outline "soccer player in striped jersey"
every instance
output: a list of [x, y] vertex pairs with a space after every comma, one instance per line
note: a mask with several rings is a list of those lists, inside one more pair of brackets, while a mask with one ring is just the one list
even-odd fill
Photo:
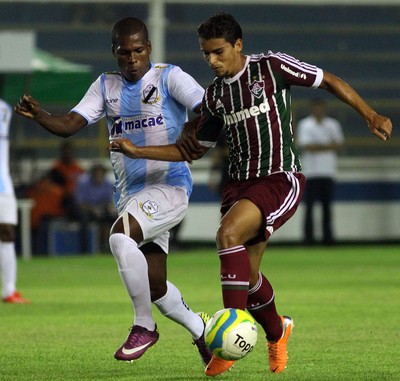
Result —
[[[205, 59], [216, 76], [212, 84], [207, 88], [203, 99], [201, 116], [197, 120], [187, 123], [177, 144], [164, 147], [137, 147], [123, 139], [113, 143], [109, 149], [124, 152], [128, 157], [149, 158], [163, 160], [186, 160], [190, 162], [201, 157], [210, 147], [214, 147], [223, 128], [227, 136], [230, 162], [228, 181], [223, 191], [221, 210], [222, 217], [217, 232], [217, 245], [220, 262], [220, 274], [224, 307], [234, 307], [248, 310], [265, 331], [266, 335], [270, 370], [275, 373], [283, 372], [287, 363], [287, 341], [293, 327], [293, 321], [290, 317], [278, 315], [276, 308], [274, 291], [269, 281], [260, 271], [261, 260], [269, 237], [293, 215], [300, 201], [305, 186], [305, 177], [300, 173], [301, 167], [298, 153], [294, 141], [291, 107], [290, 86], [298, 86], [325, 89], [353, 108], [363, 117], [372, 133], [384, 141], [391, 137], [392, 125], [390, 119], [375, 112], [350, 85], [328, 72], [283, 53], [271, 52], [264, 54], [243, 55], [242, 27], [230, 14], [221, 13], [211, 17], [197, 28], [201, 50]], [[234, 362], [223, 360], [214, 356], [204, 371], [209, 376], [216, 376], [231, 368]]]
[[[187, 210], [188, 200], [192, 190], [192, 177], [186, 162], [168, 163], [164, 161], [144, 160], [131, 160], [117, 152], [111, 152], [110, 157], [115, 176], [115, 202], [119, 215], [110, 232], [110, 248], [117, 262], [120, 274], [133, 304], [135, 314], [133, 326], [127, 339], [114, 354], [115, 359], [126, 361], [136, 360], [158, 341], [159, 336], [152, 314], [152, 301], [162, 314], [185, 327], [190, 333], [205, 365], [211, 360], [211, 354], [204, 341], [204, 329], [208, 314], [195, 314], [185, 302], [178, 288], [167, 280], [167, 261], [169, 230], [182, 220]], [[121, 71], [103, 73], [91, 86], [81, 101], [66, 115], [52, 115], [42, 110], [38, 102], [29, 95], [24, 95], [16, 107], [16, 112], [34, 120], [51, 133], [59, 136], [68, 137], [105, 116], [107, 123], [110, 142], [123, 136], [138, 145], [167, 144], [175, 142], [187, 117], [187, 109], [198, 111], [205, 90], [189, 75], [176, 66], [162, 63], [155, 64], [150, 61], [151, 46], [146, 25], [137, 18], [127, 17], [114, 24], [112, 31], [112, 52]]]

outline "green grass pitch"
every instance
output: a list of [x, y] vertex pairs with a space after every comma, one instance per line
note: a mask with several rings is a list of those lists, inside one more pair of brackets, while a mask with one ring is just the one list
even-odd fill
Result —
[[[400, 246], [347, 246], [328, 248], [276, 247], [272, 245], [265, 253], [262, 268], [273, 284], [279, 313], [289, 315], [294, 319], [295, 327], [288, 344], [289, 354], [288, 369], [278, 376], [269, 372], [264, 338], [261, 328], [256, 349], [246, 358], [237, 362], [233, 370], [217, 378], [223, 380], [258, 381], [262, 380], [323, 381], [371, 381], [400, 380]], [[12, 305], [0, 304], [0, 380], [101, 380], [174, 380], [185, 381], [206, 379], [200, 359], [188, 333], [180, 326], [161, 316], [154, 307], [154, 314], [160, 333], [160, 341], [136, 363], [125, 363], [114, 360], [113, 352], [126, 338], [132, 319], [132, 309], [112, 255], [47, 258], [35, 258], [29, 262], [19, 261], [19, 288], [33, 303], [29, 305]], [[213, 248], [171, 253], [169, 259], [169, 279], [180, 288], [186, 300], [196, 311], [205, 310], [211, 314], [222, 307], [219, 279], [219, 261]]]

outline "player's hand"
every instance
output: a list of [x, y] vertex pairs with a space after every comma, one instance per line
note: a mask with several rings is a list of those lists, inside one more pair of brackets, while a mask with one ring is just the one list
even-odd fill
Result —
[[196, 160], [202, 157], [205, 151], [203, 146], [199, 143], [196, 137], [196, 133], [198, 122], [200, 117], [198, 117], [185, 123], [176, 143], [184, 159], [190, 163], [192, 163], [192, 160]]
[[390, 119], [384, 116], [378, 114], [374, 114], [368, 122], [368, 126], [371, 132], [382, 140], [385, 141], [389, 139], [390, 139], [392, 132], [392, 123]]
[[134, 159], [138, 158], [137, 153], [137, 146], [134, 145], [129, 139], [125, 138], [119, 138], [110, 142], [108, 147], [109, 151], [122, 153], [128, 157]]
[[24, 116], [30, 119], [35, 119], [39, 114], [41, 110], [41, 108], [38, 101], [31, 96], [27, 94], [24, 94], [19, 100], [19, 101], [15, 107], [14, 110], [17, 114]]

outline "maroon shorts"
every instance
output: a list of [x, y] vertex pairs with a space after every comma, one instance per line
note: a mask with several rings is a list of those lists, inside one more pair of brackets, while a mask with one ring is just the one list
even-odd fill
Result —
[[270, 175], [266, 177], [241, 181], [229, 180], [224, 187], [222, 195], [221, 214], [224, 215], [232, 206], [237, 201], [244, 198], [248, 199], [258, 207], [263, 216], [263, 223], [259, 235], [245, 244], [255, 244], [266, 240], [294, 214], [300, 202], [304, 190], [305, 182], [305, 176], [300, 173], [284, 172]]

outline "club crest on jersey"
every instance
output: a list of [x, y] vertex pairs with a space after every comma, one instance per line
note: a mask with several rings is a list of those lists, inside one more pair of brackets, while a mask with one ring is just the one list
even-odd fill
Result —
[[146, 86], [143, 92], [142, 102], [146, 104], [153, 104], [159, 101], [161, 99], [160, 98], [158, 94], [158, 90], [156, 86], [149, 84], [151, 85]]
[[148, 200], [143, 203], [140, 203], [139, 205], [141, 209], [149, 218], [153, 218], [154, 214], [156, 214], [158, 211], [159, 207], [157, 203], [153, 201]]
[[255, 97], [259, 98], [262, 96], [264, 89], [264, 82], [262, 81], [253, 81], [248, 87], [251, 92]]

